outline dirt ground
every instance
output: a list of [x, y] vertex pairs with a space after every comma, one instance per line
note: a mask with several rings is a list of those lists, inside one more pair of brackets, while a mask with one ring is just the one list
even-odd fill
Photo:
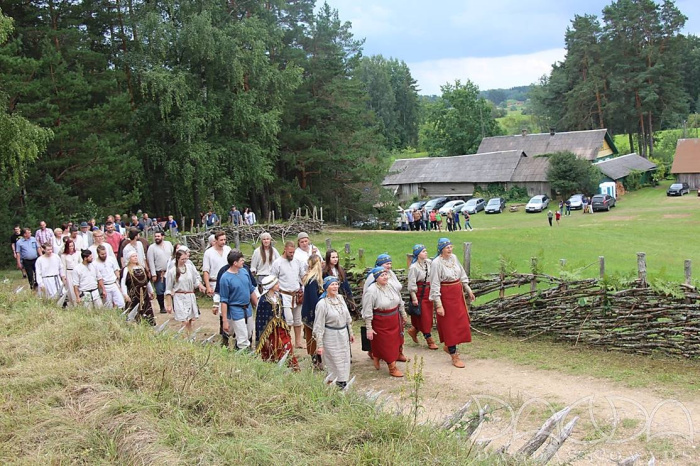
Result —
[[[488, 450], [510, 445], [508, 452], [514, 452], [529, 439], [549, 416], [567, 406], [572, 406], [572, 411], [561, 423], [560, 428], [578, 415], [578, 421], [572, 434], [551, 464], [564, 463], [586, 465], [610, 464], [636, 454], [641, 455], [637, 464], [647, 464], [653, 455], [657, 465], [677, 465], [700, 464], [700, 454], [697, 450], [694, 425], [700, 421], [700, 401], [649, 389], [631, 389], [610, 381], [588, 377], [572, 376], [501, 361], [469, 358], [469, 345], [461, 345], [460, 350], [467, 367], [463, 369], [454, 368], [444, 351], [429, 351], [423, 340], [418, 346], [407, 337], [405, 352], [408, 357], [422, 361], [421, 373], [424, 380], [418, 391], [420, 403], [418, 422], [439, 423], [471, 399], [474, 412], [488, 404], [490, 414], [472, 438], [482, 442], [489, 442]], [[357, 377], [353, 389], [361, 393], [380, 390], [385, 409], [410, 413], [415, 404], [409, 400], [414, 391], [411, 377], [391, 378], [385, 365], [378, 371], [374, 369], [370, 359], [360, 350], [359, 337], [354, 345], [352, 375]], [[193, 328], [200, 328], [196, 338], [201, 341], [218, 330], [218, 319], [211, 313], [208, 300], [201, 300], [202, 317]], [[414, 362], [398, 364], [404, 372], [414, 371]], [[303, 368], [311, 368], [308, 356], [300, 354]], [[168, 315], [156, 313], [158, 323], [162, 323]], [[172, 320], [169, 325], [175, 330], [179, 325]]]

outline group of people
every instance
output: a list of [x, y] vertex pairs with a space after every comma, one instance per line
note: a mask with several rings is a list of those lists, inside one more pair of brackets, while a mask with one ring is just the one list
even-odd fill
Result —
[[462, 231], [462, 226], [461, 219], [464, 218], [464, 230], [472, 231], [471, 220], [470, 214], [466, 211], [462, 212], [450, 209], [445, 215], [441, 214], [438, 209], [426, 210], [424, 207], [420, 209], [399, 209], [399, 214], [401, 221], [401, 230], [406, 231], [436, 231], [441, 232], [445, 230], [449, 232], [458, 231]]
[[[16, 229], [12, 245], [19, 268], [26, 271], [30, 284], [36, 285], [41, 296], [69, 304], [93, 307], [123, 308], [139, 320], [155, 325], [152, 301], [157, 298], [160, 312], [173, 314], [187, 333], [191, 332], [193, 322], [200, 317], [196, 292], [212, 297], [212, 312], [219, 315], [219, 330], [224, 345], [258, 352], [264, 360], [286, 360], [295, 371], [299, 369], [295, 350], [305, 349], [317, 369], [325, 368], [331, 380], [343, 388], [349, 380], [351, 359], [350, 346], [354, 341], [351, 312], [356, 310], [351, 287], [337, 251], [329, 248], [323, 256], [305, 232], [298, 233], [296, 242], [286, 241], [281, 253], [274, 247], [271, 235], [263, 233], [248, 265], [242, 252], [228, 247], [225, 231], [216, 231], [210, 238], [210, 246], [203, 254], [201, 274], [190, 260], [188, 247], [167, 241], [161, 232], [155, 232], [152, 245], [142, 237], [138, 227], [131, 226], [122, 233], [117, 232], [114, 218], [110, 216], [103, 227], [66, 236], [58, 229], [49, 237], [44, 221], [33, 237], [30, 229]], [[466, 273], [452, 251], [452, 243], [442, 237], [437, 244], [438, 255], [431, 261], [425, 246], [415, 245], [407, 283], [411, 303], [407, 309], [401, 296], [402, 285], [393, 271], [391, 256], [381, 253], [365, 280], [359, 313], [362, 319], [362, 346], [379, 370], [381, 360], [386, 363], [392, 377], [404, 376], [395, 363], [409, 360], [403, 352], [405, 323], [411, 321], [407, 333], [417, 343], [420, 334], [430, 350], [438, 349], [433, 333], [433, 323], [436, 318], [439, 338], [455, 367], [465, 367], [457, 351], [457, 345], [471, 341], [469, 317], [465, 295], [474, 300]]]
[[[236, 226], [241, 225], [253, 225], [257, 223], [257, 218], [255, 214], [251, 209], [246, 207], [243, 212], [239, 211], [237, 207], [233, 205], [228, 213], [228, 222], [231, 224]], [[200, 212], [199, 216], [201, 225], [207, 228], [213, 228], [222, 225], [222, 219], [210, 208], [206, 213]]]

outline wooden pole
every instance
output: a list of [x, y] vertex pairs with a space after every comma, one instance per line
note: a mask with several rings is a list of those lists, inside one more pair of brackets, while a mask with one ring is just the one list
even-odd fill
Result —
[[324, 221], [323, 216], [323, 208], [321, 205], [320, 210], [320, 221], [322, 222]]
[[332, 249], [332, 243], [330, 238], [326, 238], [325, 241], [326, 247], [326, 251]]
[[560, 259], [560, 266], [562, 269], [566, 267], [566, 261], [567, 263], [566, 259]]
[[194, 229], [194, 219], [195, 218], [191, 219], [190, 231], [193, 231]]
[[692, 279], [692, 267], [691, 260], [687, 258], [684, 262], [685, 284], [690, 285], [691, 285]]
[[601, 279], [604, 279], [605, 275], [605, 260], [604, 256], [599, 256], [599, 275]]
[[641, 253], [637, 253], [637, 257], [638, 277], [640, 281], [642, 287], [647, 287], [647, 279], [646, 256], [644, 252], [639, 252]]
[[463, 242], [463, 265], [467, 276], [471, 276], [471, 250], [472, 242]]
[[345, 253], [350, 255], [351, 251], [350, 243], [345, 243]]
[[406, 270], [408, 271], [409, 267], [410, 269], [412, 258], [413, 260], [413, 254], [411, 253], [406, 253]]
[[235, 231], [234, 234], [234, 244], [236, 249], [240, 250], [240, 236], [239, 231]]
[[530, 285], [530, 291], [531, 295], [535, 295], [537, 288], [537, 280], [536, 276], [534, 272], [535, 271], [537, 270], [537, 266], [538, 258], [536, 257], [531, 257], [531, 270], [533, 271], [531, 280]]

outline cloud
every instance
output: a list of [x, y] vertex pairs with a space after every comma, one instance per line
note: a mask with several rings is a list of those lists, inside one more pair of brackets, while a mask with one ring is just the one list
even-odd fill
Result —
[[417, 80], [421, 95], [441, 95], [440, 86], [448, 82], [452, 83], [458, 79], [462, 81], [470, 80], [482, 90], [498, 88], [507, 88], [534, 83], [542, 76], [550, 73], [552, 64], [563, 60], [565, 55], [565, 49], [551, 49], [534, 53], [527, 54], [485, 58], [479, 57], [468, 57], [431, 60], [408, 64], [412, 75]]

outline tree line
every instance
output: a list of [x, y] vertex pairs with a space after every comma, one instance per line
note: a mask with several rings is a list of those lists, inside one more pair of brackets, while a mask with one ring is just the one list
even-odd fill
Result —
[[246, 1], [202, 0], [31, 1], [9, 0], [2, 2], [0, 45], [0, 136], [2, 140], [0, 174], [5, 182], [0, 210], [6, 222], [36, 223], [40, 218], [49, 222], [143, 209], [157, 215], [194, 216], [212, 207], [223, 215], [232, 204], [250, 207], [264, 219], [271, 209], [284, 216], [300, 205], [323, 205], [330, 220], [349, 218], [378, 200], [379, 184], [387, 169], [391, 151], [417, 145], [419, 118], [418, 88], [406, 64], [398, 59], [362, 55], [363, 41], [354, 38], [350, 25], [326, 4], [315, 10], [315, 0]]

